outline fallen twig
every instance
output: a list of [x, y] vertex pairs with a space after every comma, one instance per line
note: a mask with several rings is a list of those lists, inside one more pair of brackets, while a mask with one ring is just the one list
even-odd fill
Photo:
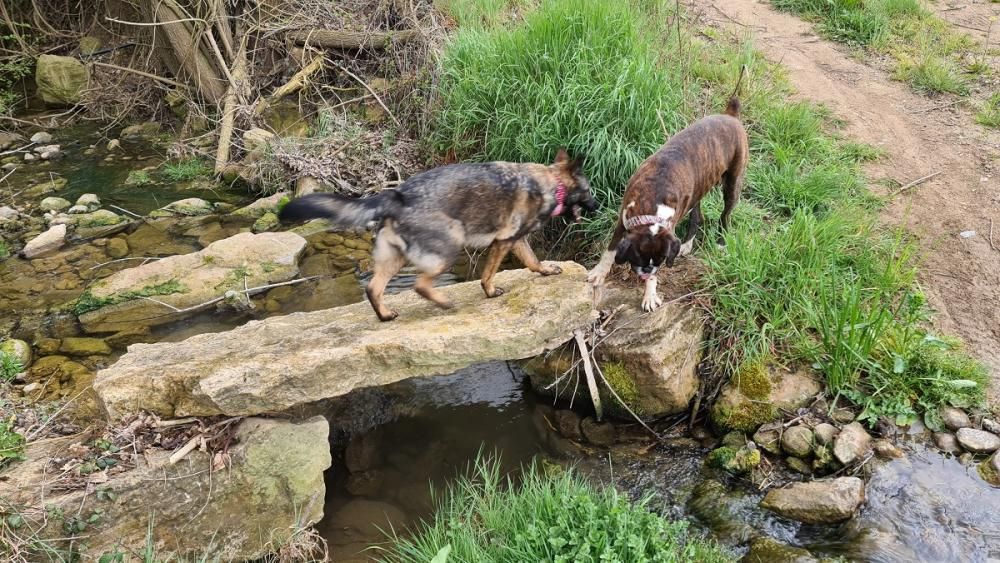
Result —
[[362, 85], [376, 100], [393, 120], [397, 126], [402, 127], [401, 123], [372, 88], [367, 83], [352, 72], [338, 63], [334, 63], [338, 68]]
[[[185, 308], [179, 308], [164, 302], [145, 296], [141, 296], [140, 298], [162, 305], [172, 310], [172, 314], [184, 313], [197, 310], [219, 302], [225, 300], [227, 296], [223, 295], [205, 302]], [[250, 288], [245, 291], [250, 292], [260, 291], [277, 287], [296, 284], [322, 277], [317, 275], [288, 281]]]
[[989, 242], [991, 248], [996, 251], [997, 249], [993, 241], [994, 220], [991, 217], [990, 221]]
[[141, 215], [137, 214], [121, 207], [114, 205], [109, 205], [109, 207], [120, 211], [127, 214], [135, 217], [139, 219], [146, 219]]
[[603, 410], [594, 374], [593, 366], [591, 362], [590, 353], [581, 330], [575, 330], [574, 337], [581, 354], [588, 386], [593, 404], [595, 409], [596, 418], [599, 422], [603, 417]]
[[146, 77], [177, 88], [186, 89], [186, 86], [173, 80], [147, 72], [131, 68], [117, 65], [109, 63], [105, 63], [96, 61], [92, 61], [88, 64], [132, 73], [137, 75]]
[[382, 48], [394, 41], [399, 42], [406, 42], [419, 34], [417, 30], [404, 30], [388, 32], [356, 32], [336, 30], [318, 30], [308, 30], [292, 31], [285, 34], [286, 39], [298, 44], [319, 46], [325, 48], [358, 49], [363, 47]]
[[894, 196], [899, 194], [906, 190], [907, 190], [941, 174], [944, 171], [938, 171], [933, 173], [917, 179], [906, 184], [902, 186], [891, 194], [889, 195]]
[[190, 439], [184, 446], [172, 454], [169, 458], [168, 464], [173, 465], [180, 461], [195, 449], [196, 449], [203, 439], [203, 434], [198, 434]]
[[98, 264], [89, 268], [90, 270], [97, 269], [104, 266], [114, 263], [125, 261], [136, 260], [158, 260], [164, 257], [128, 257], [112, 260]]
[[160, 429], [167, 428], [189, 424], [196, 422], [198, 422], [198, 418], [187, 418], [168, 420], [163, 420], [156, 422], [155, 426]]

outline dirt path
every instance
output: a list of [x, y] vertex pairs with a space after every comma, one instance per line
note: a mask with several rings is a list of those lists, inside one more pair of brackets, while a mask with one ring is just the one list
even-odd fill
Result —
[[[932, 99], [913, 93], [906, 84], [892, 81], [885, 72], [852, 58], [844, 47], [817, 37], [810, 23], [772, 9], [768, 3], [753, 0], [717, 0], [713, 3], [698, 3], [688, 8], [711, 24], [752, 32], [756, 45], [771, 60], [780, 62], [788, 69], [790, 78], [800, 97], [825, 104], [846, 121], [845, 132], [857, 140], [883, 148], [888, 155], [868, 168], [872, 189], [885, 192], [883, 179], [892, 179], [903, 184], [939, 171], [939, 175], [893, 198], [884, 215], [886, 222], [905, 225], [919, 238], [924, 257], [920, 279], [930, 301], [938, 312], [935, 323], [939, 330], [962, 337], [974, 354], [988, 365], [994, 379], [989, 403], [1000, 408], [1000, 133], [975, 125], [970, 113], [953, 105], [944, 107], [951, 99]], [[976, 231], [974, 236], [962, 238], [963, 231]], [[992, 245], [989, 236], [994, 221], [994, 237]]]

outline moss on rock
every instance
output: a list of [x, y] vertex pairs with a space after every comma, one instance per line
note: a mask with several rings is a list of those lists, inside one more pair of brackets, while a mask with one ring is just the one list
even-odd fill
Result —
[[146, 286], [137, 291], [130, 291], [103, 297], [97, 297], [88, 289], [82, 293], [73, 306], [73, 313], [79, 315], [108, 306], [139, 298], [160, 295], [166, 295], [186, 292], [187, 288], [174, 278], [163, 283]]

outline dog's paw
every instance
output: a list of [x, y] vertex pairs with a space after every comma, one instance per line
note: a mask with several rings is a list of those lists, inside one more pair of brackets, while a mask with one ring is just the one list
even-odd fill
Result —
[[544, 265], [540, 268], [539, 273], [544, 276], [557, 275], [562, 273], [561, 267], [557, 266], [548, 266]]
[[599, 271], [596, 267], [588, 273], [587, 280], [588, 283], [596, 288], [604, 285], [605, 278], [607, 273]]
[[644, 312], [651, 312], [663, 304], [662, 299], [655, 293], [644, 295], [642, 304], [642, 308]]
[[387, 322], [395, 320], [399, 315], [397, 312], [390, 310], [385, 314], [377, 313], [378, 318], [382, 322]]
[[693, 249], [693, 239], [681, 245], [679, 251], [678, 256], [682, 256], [681, 257], [689, 255]]
[[506, 293], [504, 289], [499, 287], [495, 287], [493, 290], [492, 294], [487, 294], [488, 299], [489, 298], [495, 298], [501, 296]]
[[440, 308], [446, 310], [452, 310], [455, 306], [452, 301], [445, 300], [443, 301], [435, 301], [435, 304]]

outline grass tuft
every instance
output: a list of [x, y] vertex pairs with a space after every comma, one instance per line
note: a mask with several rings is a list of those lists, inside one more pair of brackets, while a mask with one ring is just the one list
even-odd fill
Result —
[[24, 365], [13, 355], [3, 351], [0, 351], [0, 382], [10, 382], [15, 376], [24, 371]]
[[197, 158], [191, 158], [179, 161], [165, 162], [161, 167], [161, 175], [167, 180], [173, 182], [183, 182], [210, 175], [213, 170], [205, 160]]
[[430, 561], [486, 561], [496, 562], [549, 561], [604, 561], [721, 562], [734, 560], [713, 543], [691, 534], [685, 521], [669, 521], [649, 511], [647, 499], [634, 504], [611, 487], [595, 489], [571, 471], [546, 472], [533, 465], [526, 469], [517, 483], [512, 477], [502, 475], [497, 459], [477, 459], [471, 476], [461, 478], [447, 490], [432, 521], [426, 524], [411, 537], [395, 537], [383, 561], [423, 563]]
[[1000, 93], [995, 93], [981, 105], [976, 115], [976, 121], [983, 125], [994, 128], [1000, 128]]

